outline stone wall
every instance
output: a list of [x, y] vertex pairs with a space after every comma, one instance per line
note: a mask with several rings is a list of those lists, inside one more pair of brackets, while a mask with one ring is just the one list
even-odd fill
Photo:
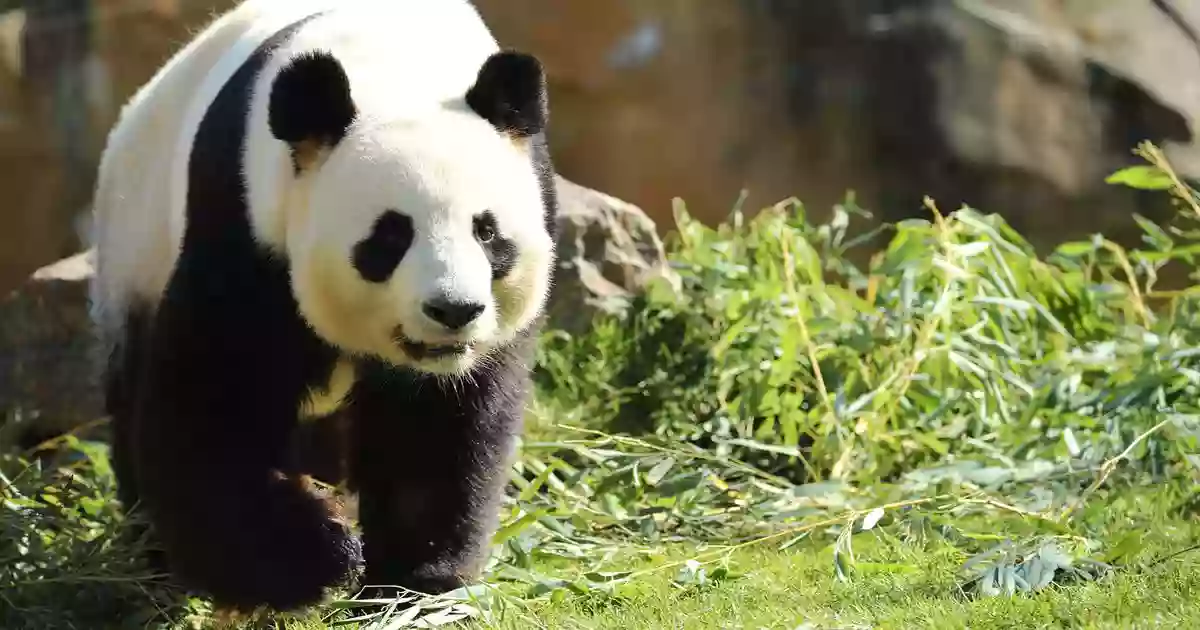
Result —
[[1108, 173], [1133, 160], [1129, 150], [1143, 138], [1169, 143], [1172, 157], [1191, 174], [1200, 174], [1191, 127], [1200, 109], [1200, 53], [1187, 25], [1200, 23], [1200, 0], [841, 0], [832, 3], [783, 0], [649, 0], [618, 2], [563, 2], [559, 0], [477, 0], [500, 37], [544, 56], [550, 68], [556, 113], [554, 145], [565, 174], [642, 205], [661, 226], [669, 226], [669, 200], [678, 195], [689, 201], [696, 216], [709, 222], [722, 218], [746, 185], [751, 209], [794, 194], [821, 211], [855, 188], [861, 201], [887, 220], [920, 214], [921, 198], [929, 193], [950, 209], [962, 201], [1003, 215], [1041, 244], [1098, 230], [1129, 236], [1131, 211], [1162, 213], [1161, 203], [1102, 183]]
[[14, 287], [36, 269], [78, 250], [77, 218], [90, 202], [96, 157], [123, 101], [186, 39], [189, 30], [204, 23], [215, 7], [227, 6], [230, 1], [164, 0], [0, 0], [0, 135], [0, 191], [5, 196], [0, 208], [0, 293]]
[[[1038, 244], [1098, 231], [1130, 237], [1130, 212], [1161, 213], [1157, 199], [1103, 185], [1104, 175], [1131, 160], [1130, 148], [1144, 137], [1169, 144], [1179, 166], [1200, 175], [1192, 128], [1200, 108], [1200, 54], [1189, 24], [1200, 24], [1200, 0], [619, 0], [475, 0], [503, 43], [542, 55], [552, 80], [553, 146], [563, 175], [642, 206], [663, 232], [671, 228], [670, 199], [683, 196], [695, 216], [710, 223], [724, 217], [746, 187], [750, 209], [795, 195], [819, 212], [855, 188], [862, 203], [889, 220], [919, 213], [921, 196], [931, 193], [948, 209], [963, 201], [1004, 214]], [[0, 0], [0, 191], [0, 292], [13, 287], [34, 270], [79, 249], [72, 219], [87, 202], [97, 152], [121, 102], [197, 28], [232, 0]]]

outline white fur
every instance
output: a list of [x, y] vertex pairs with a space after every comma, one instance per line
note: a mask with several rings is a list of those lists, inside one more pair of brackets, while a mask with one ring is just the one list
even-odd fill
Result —
[[200, 119], [219, 89], [269, 35], [292, 21], [326, 7], [337, 0], [248, 0], [215, 20], [170, 59], [127, 102], [110, 132], [99, 165], [93, 205], [93, 231], [96, 256], [96, 276], [90, 288], [93, 316], [107, 335], [121, 335], [126, 307], [135, 298], [154, 304], [164, 289], [174, 267], [182, 237], [187, 175], [187, 160]]
[[[466, 112], [446, 111], [424, 116], [420, 121], [357, 125], [304, 185], [288, 210], [286, 245], [293, 267], [293, 289], [310, 324], [323, 337], [350, 353], [374, 354], [394, 362], [446, 374], [463, 370], [493, 347], [509, 339], [540, 311], [548, 286], [552, 244], [542, 221], [541, 189], [522, 148], [495, 133], [488, 123]], [[350, 249], [369, 234], [371, 226], [383, 209], [396, 208], [412, 218], [417, 237], [385, 286], [364, 282], [350, 263]], [[473, 215], [490, 209], [497, 218], [500, 232], [518, 244], [518, 266], [493, 287], [488, 259], [473, 235]], [[469, 326], [452, 334], [423, 316], [421, 303], [442, 293], [487, 304], [485, 312]], [[454, 359], [413, 364], [395, 342], [394, 332], [398, 324], [408, 338], [427, 343], [473, 342], [472, 351]]]
[[[553, 245], [542, 221], [541, 190], [526, 149], [466, 109], [462, 99], [487, 57], [499, 48], [473, 7], [465, 0], [248, 0], [213, 23], [157, 73], [124, 109], [102, 157], [95, 203], [97, 272], [92, 295], [95, 315], [103, 330], [119, 334], [126, 306], [136, 297], [154, 304], [164, 289], [176, 260], [184, 228], [188, 157], [196, 129], [216, 93], [262, 41], [288, 23], [323, 9], [332, 12], [307, 23], [274, 55], [260, 75], [249, 110], [245, 173], [256, 239], [291, 260], [293, 289], [305, 318], [319, 335], [349, 354], [367, 354], [437, 373], [461, 373], [540, 314], [548, 291]], [[273, 78], [292, 56], [310, 50], [330, 51], [347, 72], [359, 117], [344, 140], [296, 180], [286, 145], [272, 136], [267, 124], [267, 103]], [[417, 239], [386, 284], [366, 283], [351, 266], [352, 245], [367, 237], [377, 216], [390, 208], [412, 217]], [[485, 210], [493, 211], [501, 234], [517, 243], [518, 264], [505, 280], [492, 284], [485, 254], [472, 235], [472, 216]], [[439, 292], [480, 300], [488, 309], [471, 325], [452, 336], [425, 318], [419, 305]], [[428, 343], [469, 342], [473, 350], [453, 358], [416, 363], [401, 350], [392, 335], [399, 326], [408, 338]]]
[[298, 416], [303, 420], [319, 419], [335, 412], [341, 408], [351, 390], [357, 376], [354, 364], [345, 360], [339, 360], [335, 365], [326, 382], [310, 390], [298, 407]]

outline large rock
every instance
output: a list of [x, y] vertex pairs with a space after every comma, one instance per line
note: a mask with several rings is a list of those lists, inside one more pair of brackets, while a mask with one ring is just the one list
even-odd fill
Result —
[[25, 446], [98, 419], [102, 401], [92, 359], [94, 350], [88, 313], [87, 282], [93, 271], [90, 253], [84, 252], [37, 270], [19, 290], [12, 292], [0, 301], [0, 447], [15, 443]]
[[922, 212], [921, 199], [928, 192], [950, 209], [962, 201], [1002, 213], [1040, 244], [1100, 229], [1110, 233], [1131, 229], [1130, 211], [1155, 212], [1143, 196], [1103, 184], [1106, 174], [1135, 160], [1129, 151], [1142, 138], [1165, 142], [1186, 173], [1200, 175], [1193, 130], [1200, 107], [1200, 53], [1187, 25], [1200, 23], [1200, 0], [841, 0], [837, 1], [753, 0], [566, 2], [559, 0], [476, 0], [501, 39], [511, 45], [530, 49], [545, 59], [552, 84], [553, 146], [561, 172], [642, 206], [660, 224], [670, 218], [670, 198], [683, 196], [695, 217], [711, 223], [723, 218], [746, 185], [750, 210], [794, 194], [819, 211], [856, 189], [860, 201], [892, 220]]
[[639, 207], [560, 177], [556, 180], [561, 209], [558, 225], [558, 264], [549, 312], [551, 325], [559, 329], [578, 332], [588, 329], [596, 312], [617, 312], [626, 308], [630, 297], [656, 279], [664, 279], [677, 287], [677, 276], [669, 267], [655, 225]]
[[[0, 301], [0, 447], [7, 441], [25, 445], [98, 420], [102, 415], [91, 325], [88, 316], [87, 283], [93, 273], [90, 249], [37, 271], [19, 288]], [[658, 277], [674, 282], [653, 224], [638, 207], [559, 177], [558, 186], [561, 203], [559, 262], [550, 311], [550, 326], [576, 331], [586, 329], [591, 318], [597, 311], [621, 309], [630, 296]]]

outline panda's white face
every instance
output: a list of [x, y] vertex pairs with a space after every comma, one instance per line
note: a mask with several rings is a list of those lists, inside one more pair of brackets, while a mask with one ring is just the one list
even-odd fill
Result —
[[375, 357], [437, 375], [463, 374], [487, 359], [490, 350], [511, 340], [541, 313], [549, 288], [554, 248], [545, 225], [542, 188], [527, 146], [467, 110], [439, 109], [424, 118], [385, 124], [359, 118], [338, 144], [321, 155], [319, 166], [299, 178], [288, 203], [287, 248], [292, 264], [292, 284], [302, 312], [316, 333], [347, 352]]

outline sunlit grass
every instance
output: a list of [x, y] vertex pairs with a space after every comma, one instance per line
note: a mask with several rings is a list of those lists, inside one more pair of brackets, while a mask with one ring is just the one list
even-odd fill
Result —
[[[1152, 146], [1145, 147], [1148, 166], [1120, 173], [1113, 182], [1166, 191], [1180, 202], [1177, 221], [1161, 227], [1142, 220], [1146, 244], [1129, 251], [1099, 236], [1040, 255], [998, 217], [966, 208], [947, 213], [929, 201], [929, 219], [855, 232], [864, 212], [848, 200], [824, 223], [813, 223], [801, 204], [789, 200], [750, 219], [737, 212], [717, 230], [694, 223], [680, 203], [669, 251], [678, 282], [660, 282], [622, 313], [600, 316], [592, 332], [578, 336], [548, 330], [538, 353], [537, 394], [485, 582], [460, 603], [403, 599], [378, 614], [344, 598], [304, 619], [276, 619], [278, 627], [320, 628], [360, 614], [362, 628], [398, 628], [464, 617], [464, 623], [512, 628], [1081, 627], [1195, 626], [1200, 501], [1194, 498], [1200, 413], [1200, 321], [1193, 291], [1161, 291], [1156, 278], [1167, 263], [1195, 270], [1200, 244], [1200, 204]], [[68, 439], [62, 459], [43, 470], [13, 456], [0, 461], [0, 628], [192, 626], [213, 620], [203, 600], [172, 601], [170, 587], [140, 568], [136, 542], [123, 537], [104, 448]], [[862, 269], [852, 263], [860, 249], [877, 252]]]

